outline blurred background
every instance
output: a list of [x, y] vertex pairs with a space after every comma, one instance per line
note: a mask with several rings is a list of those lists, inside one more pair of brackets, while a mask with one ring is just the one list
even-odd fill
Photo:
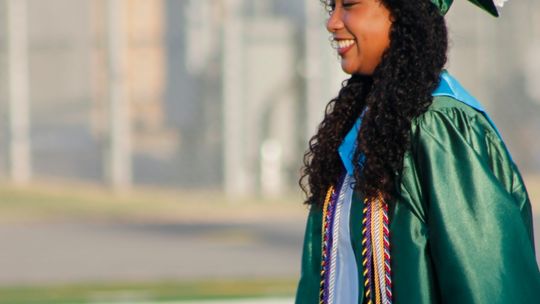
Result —
[[[334, 96], [347, 76], [340, 71], [338, 58], [330, 47], [329, 36], [324, 27], [326, 13], [318, 0], [0, 0], [0, 203], [0, 303], [291, 303], [297, 281], [306, 211], [297, 183], [303, 154], [329, 100]], [[447, 17], [451, 41], [449, 69], [485, 106], [495, 121], [527, 183], [533, 205], [538, 249], [540, 218], [540, 146], [540, 1], [508, 1], [497, 20], [463, 0], [456, 2]]]

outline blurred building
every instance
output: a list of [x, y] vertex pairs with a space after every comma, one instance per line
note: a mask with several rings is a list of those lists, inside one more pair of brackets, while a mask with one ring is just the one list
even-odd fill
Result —
[[[318, 0], [293, 1], [287, 0], [246, 1], [238, 0], [0, 0], [0, 20], [9, 20], [9, 1], [26, 2], [26, 31], [13, 31], [7, 26], [0, 27], [0, 177], [10, 179], [10, 140], [14, 133], [10, 124], [10, 105], [9, 43], [11, 35], [27, 35], [30, 165], [33, 179], [68, 179], [109, 183], [115, 170], [126, 176], [126, 183], [185, 188], [223, 189], [232, 194], [280, 195], [296, 188], [303, 153], [323, 114], [325, 104], [335, 95], [346, 75], [340, 72], [338, 61], [330, 47], [324, 25], [325, 13]], [[540, 144], [535, 139], [540, 131], [540, 85], [540, 62], [537, 55], [540, 48], [540, 3], [529, 0], [508, 2], [497, 20], [476, 9], [468, 1], [457, 1], [447, 17], [452, 38], [449, 68], [484, 104], [499, 127], [517, 163], [528, 173], [540, 172]], [[113, 107], [113, 96], [125, 101], [124, 108]]]

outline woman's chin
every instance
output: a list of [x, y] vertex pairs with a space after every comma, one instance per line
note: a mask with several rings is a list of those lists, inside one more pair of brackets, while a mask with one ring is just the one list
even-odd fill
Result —
[[341, 63], [341, 67], [343, 71], [347, 74], [351, 75], [355, 74], [359, 75], [368, 76], [374, 75], [373, 74], [375, 67], [371, 67], [366, 65], [359, 65], [342, 58]]
[[347, 74], [351, 75], [356, 73], [355, 69], [353, 69], [348, 63], [343, 60], [342, 59], [341, 66], [342, 70]]

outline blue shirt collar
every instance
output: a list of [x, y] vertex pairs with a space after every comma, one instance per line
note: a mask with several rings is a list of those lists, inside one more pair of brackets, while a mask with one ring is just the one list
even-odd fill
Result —
[[[339, 154], [343, 164], [349, 175], [353, 175], [354, 171], [353, 158], [354, 160], [354, 153], [356, 149], [356, 141], [362, 122], [362, 114], [351, 129], [347, 134], [338, 149]], [[364, 160], [364, 156], [362, 153], [360, 161], [362, 164]]]

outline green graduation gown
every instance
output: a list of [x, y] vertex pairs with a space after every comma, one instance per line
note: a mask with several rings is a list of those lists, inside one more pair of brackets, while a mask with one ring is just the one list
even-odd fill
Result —
[[[535, 257], [531, 205], [520, 173], [494, 127], [482, 113], [468, 105], [448, 96], [436, 96], [427, 112], [413, 120], [411, 128], [411, 149], [405, 154], [399, 196], [395, 201], [389, 202], [393, 302], [398, 304], [445, 303], [540, 303], [540, 275]], [[322, 211], [319, 207], [311, 207], [308, 217], [303, 250], [301, 277], [297, 291], [296, 303], [318, 303], [321, 274], [321, 233]], [[363, 198], [354, 193], [350, 214], [350, 237], [357, 264], [361, 266], [361, 227]], [[359, 303], [363, 303], [363, 285], [359, 284]], [[359, 282], [363, 282], [362, 271], [358, 269]]]

